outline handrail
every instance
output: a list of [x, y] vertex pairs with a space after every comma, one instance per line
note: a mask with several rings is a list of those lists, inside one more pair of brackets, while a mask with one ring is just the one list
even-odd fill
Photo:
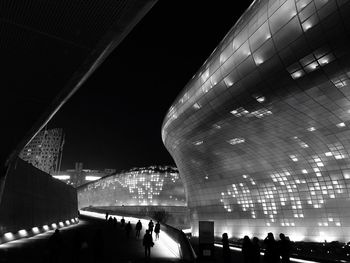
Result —
[[194, 251], [190, 242], [184, 232], [178, 229], [164, 223], [161, 223], [161, 229], [165, 232], [175, 241], [179, 244], [180, 258], [185, 262], [193, 262], [195, 261], [197, 257], [195, 251]]

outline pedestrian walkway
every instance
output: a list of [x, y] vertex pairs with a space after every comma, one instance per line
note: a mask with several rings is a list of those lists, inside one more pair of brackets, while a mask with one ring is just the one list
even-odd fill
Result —
[[[52, 258], [52, 250], [49, 244], [49, 239], [53, 234], [54, 230], [28, 238], [17, 240], [0, 245], [0, 262], [12, 262], [16, 263], [23, 262], [66, 262], [82, 262], [86, 263], [101, 262], [150, 262], [144, 259], [144, 249], [142, 245], [142, 239], [146, 226], [144, 226], [141, 232], [140, 239], [136, 239], [135, 234], [135, 223], [132, 224], [132, 230], [128, 239], [125, 231], [121, 226], [119, 219], [116, 227], [109, 225], [105, 220], [83, 217], [78, 224], [62, 228], [60, 228], [60, 234], [62, 238], [62, 244], [58, 252]], [[154, 242], [155, 244], [151, 251], [151, 262], [180, 262], [179, 257], [160, 240]], [[96, 234], [100, 232], [100, 237]]]

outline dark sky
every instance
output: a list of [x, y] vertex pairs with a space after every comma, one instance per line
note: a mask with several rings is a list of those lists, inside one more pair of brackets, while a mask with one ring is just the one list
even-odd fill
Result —
[[163, 145], [161, 138], [161, 127], [164, 116], [176, 97], [252, 1], [196, 1], [160, 0], [122, 43], [87, 81], [73, 97], [56, 115], [49, 124], [47, 128], [60, 127], [64, 129], [66, 137], [63, 153], [62, 170], [73, 168], [76, 161], [83, 162], [85, 168], [95, 169], [114, 168], [118, 170], [127, 169], [138, 166], [146, 166], [156, 164], [174, 164], [173, 160]]

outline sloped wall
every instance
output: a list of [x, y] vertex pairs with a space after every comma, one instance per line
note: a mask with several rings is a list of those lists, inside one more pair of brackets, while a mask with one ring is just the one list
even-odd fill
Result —
[[5, 187], [0, 206], [0, 235], [9, 232], [15, 232], [22, 229], [28, 229], [60, 221], [77, 217], [77, 200], [76, 189], [56, 179], [18, 158], [11, 166], [6, 180]]

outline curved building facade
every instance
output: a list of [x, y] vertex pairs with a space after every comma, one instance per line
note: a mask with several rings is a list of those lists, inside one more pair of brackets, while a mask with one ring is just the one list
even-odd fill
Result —
[[177, 169], [173, 167], [165, 166], [153, 166], [142, 168], [135, 168], [128, 171], [105, 177], [91, 183], [83, 185], [77, 189], [78, 193], [78, 206], [81, 208], [92, 206], [178, 206], [186, 206], [186, 200], [184, 188]]
[[293, 240], [328, 241], [335, 240], [350, 241], [350, 22], [350, 2], [343, 0], [262, 0], [254, 1], [186, 86], [169, 110], [162, 126], [162, 139], [175, 161], [185, 185], [191, 216], [193, 234], [198, 233], [198, 220], [215, 220], [215, 234], [219, 236], [226, 231], [230, 236], [240, 238], [246, 235], [265, 237], [267, 232], [284, 233]]

